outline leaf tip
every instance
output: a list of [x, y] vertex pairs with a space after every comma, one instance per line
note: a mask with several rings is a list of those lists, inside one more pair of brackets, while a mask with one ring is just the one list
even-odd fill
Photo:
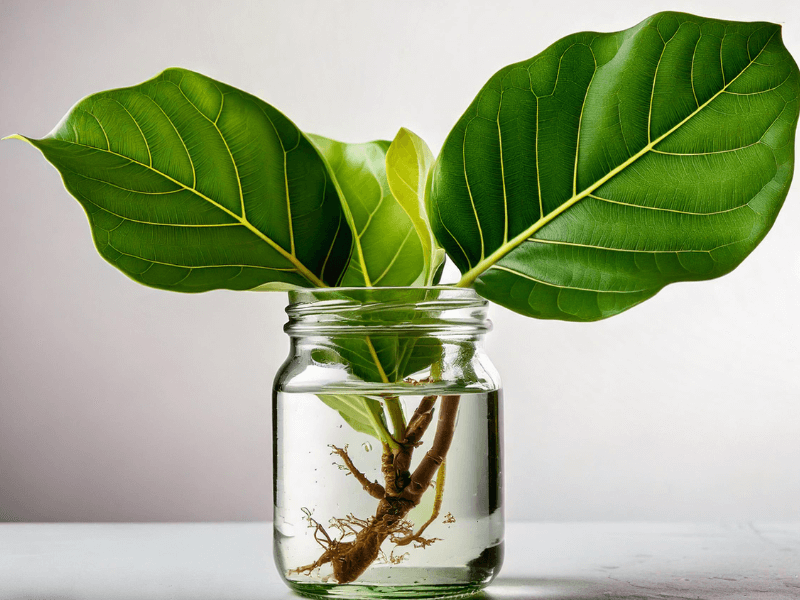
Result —
[[23, 141], [28, 141], [28, 139], [18, 134], [13, 134], [0, 138], [0, 141], [8, 140], [13, 139], [17, 139]]

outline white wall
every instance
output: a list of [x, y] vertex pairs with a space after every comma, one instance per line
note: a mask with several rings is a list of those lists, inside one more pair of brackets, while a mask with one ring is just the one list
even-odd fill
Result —
[[[157, 291], [134, 284], [96, 255], [81, 208], [63, 189], [58, 175], [30, 146], [3, 141], [0, 152], [0, 520], [261, 520], [270, 517], [270, 384], [288, 346], [282, 331], [284, 295], [218, 292], [191, 296]], [[596, 325], [534, 321], [495, 307], [489, 349], [506, 385], [507, 517], [532, 520], [775, 520], [800, 518], [800, 323], [797, 307], [800, 296], [800, 188], [796, 183], [770, 236], [735, 273], [714, 282], [672, 286], [644, 305]], [[390, 138], [401, 124], [421, 134], [435, 150], [486, 79], [505, 64], [532, 56], [560, 37], [579, 30], [617, 31], [667, 7], [721, 18], [783, 22], [786, 47], [800, 57], [800, 7], [794, 0], [579, 3], [571, 2], [294, 2], [1, 2], [0, 7], [0, 133], [46, 134], [77, 99], [99, 90], [139, 83], [168, 66], [190, 67], [256, 94], [286, 112], [302, 129], [347, 141]]]

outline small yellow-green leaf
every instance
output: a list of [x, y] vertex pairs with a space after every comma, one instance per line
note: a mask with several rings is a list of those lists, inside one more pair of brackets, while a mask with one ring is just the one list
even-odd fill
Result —
[[427, 181], [434, 159], [432, 152], [421, 138], [406, 128], [400, 128], [386, 154], [386, 173], [389, 186], [394, 197], [410, 218], [422, 244], [425, 262], [425, 284], [431, 284], [439, 266], [445, 258], [444, 251], [440, 249], [432, 232], [425, 206], [425, 194]]
[[391, 143], [382, 140], [358, 144], [343, 143], [315, 135], [307, 135], [326, 162], [334, 184], [338, 189], [346, 219], [354, 234], [354, 248], [350, 262], [341, 281], [342, 286], [360, 287], [383, 286], [422, 286], [426, 280], [426, 265], [422, 241], [411, 219], [390, 191], [385, 168], [387, 151]]

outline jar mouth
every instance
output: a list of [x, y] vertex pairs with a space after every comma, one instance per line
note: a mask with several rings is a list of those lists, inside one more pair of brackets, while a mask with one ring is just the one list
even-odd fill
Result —
[[377, 299], [384, 297], [396, 297], [404, 295], [412, 296], [429, 294], [438, 295], [444, 294], [449, 298], [472, 298], [478, 301], [488, 302], [476, 293], [475, 288], [463, 287], [458, 287], [451, 285], [438, 285], [434, 286], [380, 286], [366, 287], [362, 286], [340, 287], [312, 287], [302, 288], [296, 287], [289, 290], [290, 303], [295, 303], [296, 299], [315, 298], [323, 299], [327, 296], [334, 297], [348, 297], [359, 298], [373, 297]]
[[486, 317], [488, 301], [477, 294], [474, 289], [449, 286], [431, 286], [427, 287], [349, 287], [297, 289], [289, 292], [290, 305], [285, 309], [290, 319], [284, 329], [290, 336], [327, 335], [432, 335], [439, 334], [463, 336], [481, 335], [491, 329], [491, 323]]

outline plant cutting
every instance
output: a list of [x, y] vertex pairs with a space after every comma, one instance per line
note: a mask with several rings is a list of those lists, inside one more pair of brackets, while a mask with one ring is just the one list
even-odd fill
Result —
[[[286, 581], [305, 595], [412, 597], [468, 594], [489, 582], [501, 565], [502, 537], [498, 379], [480, 350], [487, 299], [531, 317], [588, 321], [614, 316], [653, 296], [668, 283], [715, 278], [734, 269], [767, 234], [788, 191], [793, 169], [799, 74], [774, 24], [718, 21], [676, 13], [660, 13], [623, 32], [571, 34], [529, 60], [503, 67], [479, 92], [435, 156], [418, 136], [402, 128], [393, 141], [348, 144], [303, 132], [278, 110], [258, 98], [197, 73], [173, 68], [138, 86], [102, 92], [80, 101], [49, 136], [27, 139], [61, 172], [65, 185], [87, 211], [96, 246], [103, 257], [140, 283], [172, 291], [290, 290], [290, 356], [275, 381], [276, 558]], [[452, 286], [438, 286], [445, 252], [462, 273]]]

